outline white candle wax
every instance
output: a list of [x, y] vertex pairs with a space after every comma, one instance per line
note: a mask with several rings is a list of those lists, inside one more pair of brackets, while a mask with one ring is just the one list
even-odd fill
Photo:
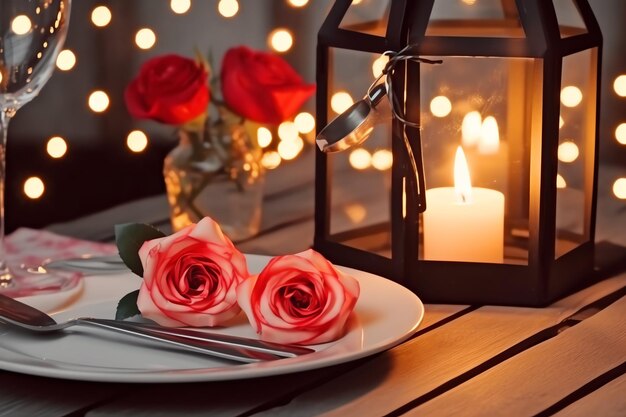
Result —
[[494, 263], [503, 263], [504, 207], [504, 195], [497, 191], [484, 188], [472, 188], [473, 202], [457, 202], [457, 194], [454, 187], [444, 187], [426, 190], [427, 209], [424, 213], [424, 259], [429, 260]]
[[424, 259], [435, 260], [468, 262], [503, 263], [504, 207], [504, 195], [498, 191], [484, 188], [472, 187], [466, 159], [461, 146], [456, 153], [454, 172], [454, 187], [443, 187], [426, 190], [427, 209], [424, 214]]

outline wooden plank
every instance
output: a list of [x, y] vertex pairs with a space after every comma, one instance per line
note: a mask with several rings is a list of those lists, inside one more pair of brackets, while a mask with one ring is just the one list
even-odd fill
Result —
[[31, 417], [46, 416], [63, 416], [81, 408], [118, 395], [128, 389], [123, 384], [101, 384], [77, 381], [59, 381], [51, 379], [0, 371], [0, 416], [27, 416]]
[[285, 406], [272, 408], [261, 414], [270, 416], [315, 415], [343, 416], [350, 415], [385, 415], [472, 369], [542, 330], [555, 325], [587, 304], [619, 289], [626, 285], [626, 273], [616, 279], [600, 283], [565, 299], [553, 306], [541, 309], [499, 307], [484, 307], [399, 346], [376, 358], [366, 365], [355, 369], [327, 383], [294, 398]]
[[[283, 398], [316, 386], [367, 361], [367, 359], [358, 362], [314, 371], [282, 376], [250, 380], [210, 383], [188, 384], [183, 389], [167, 384], [154, 385], [123, 396], [110, 403], [96, 408], [87, 414], [92, 417], [113, 415], [118, 416], [196, 416], [230, 416], [244, 413], [270, 401], [278, 401]], [[430, 307], [426, 312], [420, 329], [424, 329], [437, 323], [464, 309], [464, 306], [441, 306]]]
[[599, 389], [570, 405], [554, 415], [556, 417], [583, 417], [592, 416], [615, 417], [622, 417], [626, 415], [626, 385], [626, 374], [608, 383]]
[[[626, 323], [623, 319], [626, 315], [626, 296], [602, 311], [577, 325], [562, 332], [558, 336], [520, 354], [427, 403], [408, 412], [406, 416], [441, 415], [457, 415], [474, 416], [493, 415], [504, 412], [509, 415], [534, 415], [541, 412], [586, 383], [626, 361]], [[605, 415], [595, 410], [590, 415]]]

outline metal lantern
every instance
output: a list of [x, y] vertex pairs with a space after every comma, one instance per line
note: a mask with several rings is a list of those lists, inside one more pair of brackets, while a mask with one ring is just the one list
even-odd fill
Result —
[[594, 235], [597, 186], [598, 99], [602, 37], [588, 0], [336, 0], [319, 32], [317, 56], [317, 88], [318, 150], [316, 160], [315, 249], [334, 262], [387, 277], [415, 291], [427, 302], [542, 306], [587, 284], [593, 270]]

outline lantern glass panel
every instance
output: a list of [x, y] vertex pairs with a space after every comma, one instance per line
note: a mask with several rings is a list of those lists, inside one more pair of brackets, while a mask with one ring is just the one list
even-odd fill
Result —
[[591, 49], [564, 57], [562, 71], [561, 100], [560, 108], [562, 124], [559, 134], [557, 191], [556, 232], [555, 254], [557, 258], [570, 251], [590, 239], [590, 218], [594, 151], [596, 95], [595, 89], [596, 49]]
[[514, 1], [506, 0], [435, 0], [426, 33], [427, 36], [452, 36], [475, 37], [479, 36], [490, 37], [510, 37], [521, 38], [525, 37]]
[[[442, 65], [420, 67], [420, 116], [426, 186], [427, 211], [422, 215], [419, 259], [527, 265], [530, 242], [537, 237], [531, 235], [529, 224], [529, 213], [531, 181], [539, 181], [537, 176], [531, 177], [530, 147], [540, 147], [541, 117], [541, 86], [542, 60], [528, 58], [472, 57], [445, 57]], [[463, 151], [468, 167], [471, 185], [470, 195], [457, 190], [455, 159], [459, 146]]]
[[564, 38], [581, 34], [587, 33], [587, 30], [581, 15], [577, 7], [574, 3], [574, 0], [553, 0], [559, 26], [561, 38]]
[[[327, 154], [330, 170], [329, 181], [330, 197], [330, 240], [355, 248], [379, 254], [390, 258], [391, 227], [390, 198], [392, 157], [391, 152], [391, 114], [386, 99], [379, 105], [373, 130], [366, 141], [343, 152]], [[329, 109], [328, 120], [332, 120], [344, 109], [340, 108], [333, 109], [333, 95], [337, 92], [347, 92], [355, 101], [361, 99], [374, 78], [373, 74], [380, 70], [376, 63], [380, 55], [357, 51], [331, 48], [330, 59], [329, 90], [331, 105]], [[368, 68], [372, 70], [364, 72]]]
[[347, 30], [381, 36], [385, 36], [388, 22], [391, 0], [362, 0], [360, 1], [355, 1], [349, 7], [339, 27]]

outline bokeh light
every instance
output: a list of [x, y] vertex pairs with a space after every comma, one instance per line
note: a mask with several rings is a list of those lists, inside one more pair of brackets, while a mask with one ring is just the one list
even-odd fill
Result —
[[231, 18], [235, 16], [239, 11], [239, 4], [237, 0], [220, 0], [218, 4], [218, 11], [223, 17], [227, 18]]
[[295, 117], [294, 122], [297, 128], [300, 133], [305, 134], [312, 132], [315, 128], [316, 124], [315, 119], [311, 113], [305, 112], [301, 112]]
[[567, 184], [564, 178], [564, 177], [559, 174], [557, 174], [557, 178], [556, 185], [558, 189], [563, 189], [567, 187]]
[[146, 134], [142, 131], [138, 130], [133, 130], [128, 134], [126, 142], [127, 147], [133, 152], [137, 153], [141, 152], [145, 150], [148, 144], [148, 138]]
[[309, 1], [310, 0], [288, 0], [288, 2], [291, 6], [296, 7], [303, 7], [307, 5]]
[[298, 138], [299, 134], [298, 130], [294, 122], [287, 121], [280, 124], [278, 128], [278, 136], [281, 141], [286, 141], [295, 140]]
[[273, 139], [272, 133], [271, 132], [268, 128], [264, 127], [259, 127], [257, 131], [257, 141], [258, 145], [262, 148], [264, 148], [268, 147], [271, 143]]
[[568, 163], [574, 162], [578, 158], [579, 154], [579, 149], [577, 145], [571, 141], [565, 141], [559, 145], [558, 150], [558, 159], [563, 162]]
[[370, 153], [365, 149], [361, 148], [357, 148], [350, 153], [349, 158], [349, 162], [352, 167], [359, 170], [363, 170], [369, 168], [372, 162], [372, 157]]
[[564, 120], [562, 116], [560, 116], [559, 119], [559, 129], [561, 129], [564, 125], [565, 124]]
[[34, 176], [28, 178], [24, 183], [23, 188], [24, 192], [28, 198], [32, 199], [36, 199], [40, 198], [43, 194], [45, 190], [45, 185], [43, 181], [38, 177]]
[[105, 27], [111, 22], [112, 18], [112, 14], [109, 8], [105, 6], [99, 6], [94, 8], [91, 14], [91, 19], [93, 24], [98, 27]]
[[367, 211], [366, 207], [361, 204], [357, 203], [347, 205], [344, 209], [345, 213], [353, 224], [358, 224], [363, 222], [367, 216]]
[[154, 31], [148, 28], [142, 28], [136, 33], [135, 38], [135, 42], [138, 47], [145, 50], [152, 48], [156, 42], [156, 35]]
[[622, 97], [626, 97], [626, 74], [622, 74], [616, 78], [613, 84], [614, 90], [618, 95]]
[[27, 33], [31, 30], [32, 26], [31, 20], [25, 15], [18, 15], [12, 20], [11, 25], [11, 29], [15, 34], [19, 35], [23, 35]]
[[60, 52], [58, 56], [56, 61], [56, 65], [60, 70], [67, 71], [71, 70], [75, 66], [76, 62], [76, 57], [74, 53], [69, 49], [65, 49]]
[[293, 44], [293, 36], [289, 30], [282, 28], [277, 28], [271, 32], [268, 38], [270, 47], [275, 51], [281, 53], [287, 52], [292, 48]]
[[382, 55], [379, 57], [373, 62], [372, 67], [372, 72], [375, 78], [377, 78], [382, 75], [384, 69], [390, 58], [386, 55]]
[[105, 111], [109, 107], [110, 101], [108, 95], [104, 91], [98, 90], [93, 92], [89, 95], [88, 102], [89, 108], [93, 111], [97, 113], [101, 113]]
[[170, 7], [173, 12], [177, 14], [183, 14], [190, 10], [191, 4], [191, 0], [171, 0], [170, 3]]
[[430, 104], [430, 108], [431, 112], [434, 116], [442, 118], [448, 116], [452, 109], [452, 105], [450, 101], [447, 97], [443, 96], [438, 96], [433, 98]]
[[285, 160], [290, 160], [295, 159], [302, 150], [304, 146], [304, 141], [298, 136], [295, 140], [281, 140], [278, 145], [277, 150], [281, 158]]
[[562, 89], [560, 98], [563, 105], [570, 108], [578, 106], [581, 102], [583, 98], [583, 94], [579, 88], [574, 86], [568, 86]]
[[68, 147], [66, 141], [62, 137], [57, 136], [51, 137], [48, 141], [46, 146], [46, 150], [50, 157], [57, 159], [62, 157], [66, 154]]
[[339, 91], [332, 95], [331, 100], [331, 108], [335, 113], [340, 114], [347, 110], [351, 106], [354, 104], [354, 100], [348, 92], [344, 91]]
[[281, 163], [282, 159], [278, 152], [272, 151], [264, 153], [264, 154], [262, 158], [261, 163], [265, 169], [274, 169], [278, 167]]
[[615, 133], [615, 137], [618, 142], [623, 145], [626, 145], [626, 123], [622, 123], [616, 128]]
[[474, 146], [478, 144], [481, 136], [482, 122], [482, 117], [479, 111], [471, 111], [465, 115], [463, 119], [461, 128], [462, 134], [462, 143], [464, 147], [470, 147]]
[[613, 192], [616, 197], [620, 199], [626, 199], [626, 178], [619, 178], [614, 182], [613, 187]]
[[391, 168], [393, 164], [393, 155], [391, 151], [386, 149], [381, 149], [374, 152], [371, 159], [371, 164], [374, 168], [378, 170], [383, 171], [387, 170]]

